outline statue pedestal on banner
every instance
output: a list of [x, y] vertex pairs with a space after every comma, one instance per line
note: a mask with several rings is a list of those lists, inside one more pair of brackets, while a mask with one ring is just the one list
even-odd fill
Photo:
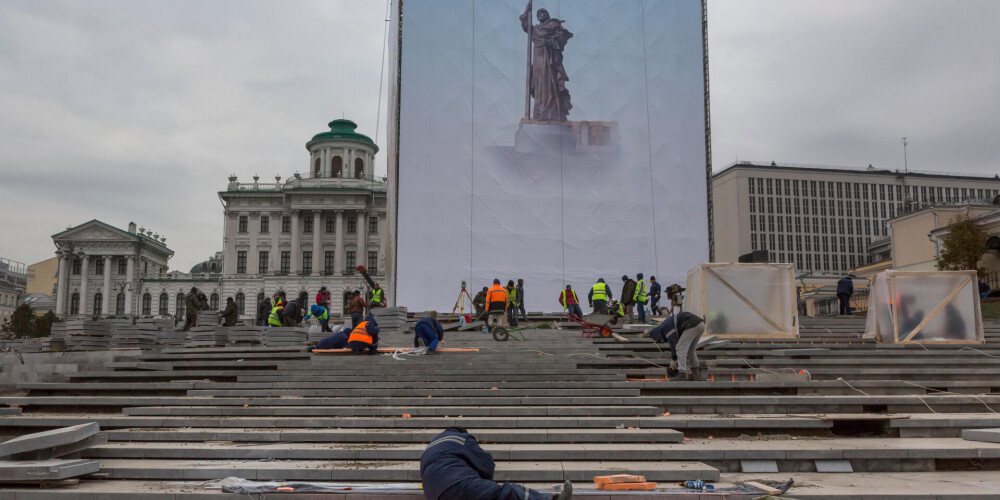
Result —
[[618, 122], [586, 121], [546, 122], [522, 119], [515, 134], [515, 153], [520, 154], [614, 154], [619, 151], [621, 139]]

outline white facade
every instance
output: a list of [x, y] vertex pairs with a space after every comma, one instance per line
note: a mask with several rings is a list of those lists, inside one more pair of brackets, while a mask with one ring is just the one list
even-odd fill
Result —
[[893, 171], [868, 168], [823, 167], [800, 165], [763, 165], [742, 162], [727, 167], [713, 176], [715, 261], [736, 262], [739, 256], [755, 250], [768, 250], [771, 262], [794, 263], [797, 270], [841, 274], [861, 265], [870, 264], [869, 244], [888, 236], [887, 221], [922, 206], [966, 200], [988, 200], [1000, 194], [1000, 177]]

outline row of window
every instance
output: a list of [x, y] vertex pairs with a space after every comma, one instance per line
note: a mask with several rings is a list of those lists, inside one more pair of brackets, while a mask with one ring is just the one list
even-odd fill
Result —
[[908, 200], [928, 203], [959, 201], [971, 199], [985, 199], [997, 196], [999, 190], [984, 188], [969, 188], [901, 185], [896, 184], [856, 183], [837, 181], [801, 181], [801, 191], [800, 180], [751, 178], [749, 180], [749, 194], [796, 196], [827, 197], [836, 198], [884, 200], [888, 199], [901, 201]]
[[750, 196], [749, 201], [749, 212], [754, 213], [760, 212], [764, 213], [817, 215], [824, 216], [871, 217], [887, 219], [895, 218], [898, 213], [902, 213], [902, 203], [890, 202], [847, 201], [830, 199], [825, 201], [816, 199], [808, 200], [802, 200], [801, 207], [799, 198], [781, 198], [758, 196]]
[[[117, 275], [123, 275], [127, 274], [127, 258], [120, 258], [115, 260], [117, 267]], [[105, 261], [103, 258], [99, 258], [93, 261], [95, 262], [93, 274], [98, 276], [104, 274], [104, 265]], [[71, 264], [71, 274], [76, 275], [80, 275], [82, 271], [82, 260], [78, 259], [74, 259]]]
[[888, 231], [885, 225], [877, 220], [873, 221], [869, 219], [833, 219], [814, 217], [810, 218], [796, 216], [750, 215], [750, 230], [755, 231], [759, 230], [763, 232], [807, 233], [843, 235], [887, 236]]
[[[335, 269], [335, 251], [324, 251], [323, 274], [332, 275]], [[260, 250], [258, 254], [258, 274], [266, 274], [269, 270], [270, 251]], [[312, 274], [313, 266], [313, 253], [310, 249], [302, 252], [302, 274]], [[237, 274], [246, 274], [247, 268], [248, 251], [240, 249], [237, 253]], [[290, 251], [280, 251], [279, 274], [290, 274]], [[378, 251], [369, 251], [367, 257], [367, 268], [370, 274], [378, 274]], [[345, 272], [351, 272], [357, 265], [355, 251], [345, 251]]]
[[[152, 295], [146, 292], [141, 299], [141, 314], [147, 316], [152, 315]], [[166, 292], [159, 294], [157, 315], [169, 315], [168, 307], [169, 297]], [[94, 315], [103, 315], [103, 294], [99, 292], [94, 295], [92, 311]], [[81, 298], [79, 293], [73, 293], [70, 300], [70, 314], [80, 314], [80, 304]], [[125, 293], [120, 293], [116, 296], [115, 315], [125, 315]], [[185, 293], [178, 293], [176, 299], [175, 315], [183, 317], [185, 306]], [[210, 308], [219, 309], [220, 299], [217, 292], [210, 295]], [[241, 315], [243, 312], [244, 297], [242, 293], [238, 293], [234, 299], [239, 304]]]
[[[330, 159], [331, 173], [331, 177], [342, 177], [343, 165], [343, 160], [341, 156], [335, 156]], [[364, 161], [360, 158], [356, 158], [354, 162], [354, 179], [363, 179], [364, 169]], [[314, 162], [314, 177], [319, 178], [323, 176], [321, 158], [316, 158]]]
[[[357, 232], [357, 216], [348, 216], [346, 219], [346, 233], [353, 234]], [[313, 215], [307, 215], [303, 217], [303, 233], [312, 233], [314, 226]], [[259, 233], [270, 233], [270, 216], [260, 216]], [[330, 216], [325, 218], [325, 233], [335, 233], [336, 217]], [[238, 223], [238, 233], [247, 233], [249, 223], [248, 216], [239, 216]], [[378, 234], [378, 217], [368, 217], [368, 234]], [[291, 233], [291, 216], [282, 216], [281, 225], [281, 233]]]

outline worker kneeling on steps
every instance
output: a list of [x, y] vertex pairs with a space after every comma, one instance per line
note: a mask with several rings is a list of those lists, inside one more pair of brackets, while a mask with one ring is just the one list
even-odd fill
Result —
[[498, 483], [493, 480], [495, 465], [493, 457], [479, 446], [474, 436], [461, 427], [449, 427], [432, 441], [423, 452], [420, 461], [420, 470], [424, 494], [427, 500], [568, 500], [572, 498], [572, 484], [568, 481], [564, 482], [563, 491], [557, 494], [545, 493], [527, 488], [521, 485], [506, 483]]
[[315, 349], [322, 350], [343, 349], [348, 347], [348, 340], [349, 336], [347, 330], [340, 330], [332, 335], [322, 339], [314, 346], [307, 347], [307, 352], [311, 352]]
[[439, 342], [443, 342], [444, 331], [442, 325], [437, 319], [437, 311], [431, 311], [428, 316], [420, 320], [415, 326], [414, 348], [420, 347], [420, 340], [423, 340], [429, 351], [434, 351], [437, 349]]
[[697, 344], [705, 330], [705, 323], [703, 319], [687, 311], [669, 316], [659, 325], [649, 332], [650, 337], [657, 343], [662, 343], [666, 342], [670, 344], [672, 361], [671, 367], [668, 371], [668, 375], [676, 375], [682, 371], [685, 375], [686, 380], [694, 380], [693, 370], [700, 369], [700, 364], [696, 354]]
[[348, 339], [347, 347], [351, 349], [356, 354], [363, 354], [366, 350], [369, 355], [377, 353], [379, 336], [380, 331], [375, 320], [372, 316], [368, 316], [353, 329]]

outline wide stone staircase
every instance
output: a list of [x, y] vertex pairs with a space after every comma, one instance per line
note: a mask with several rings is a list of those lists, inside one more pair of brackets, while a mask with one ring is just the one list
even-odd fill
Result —
[[[400, 352], [373, 356], [304, 353], [300, 348], [228, 347], [125, 351], [112, 362], [85, 367], [57, 382], [17, 384], [17, 392], [0, 398], [0, 408], [14, 415], [0, 416], [0, 434], [10, 436], [87, 422], [98, 422], [109, 442], [83, 451], [83, 457], [101, 461], [100, 472], [77, 485], [48, 490], [0, 485], [13, 498], [193, 498], [223, 495], [204, 482], [229, 477], [254, 480], [419, 483], [419, 458], [427, 442], [447, 426], [463, 426], [476, 435], [497, 462], [497, 479], [548, 486], [567, 479], [577, 483], [580, 497], [601, 498], [609, 494], [586, 489], [594, 476], [621, 473], [641, 474], [663, 486], [661, 491], [608, 498], [694, 498], [698, 494], [677, 489], [676, 482], [697, 479], [716, 482], [720, 490], [745, 480], [782, 482], [793, 476], [799, 484], [787, 496], [802, 498], [1000, 498], [1000, 443], [962, 440], [961, 430], [1000, 427], [1000, 325], [988, 322], [986, 346], [881, 345], [862, 337], [863, 319], [804, 319], [797, 340], [703, 340], [699, 356], [708, 369], [706, 381], [689, 382], [665, 379], [670, 353], [638, 333], [620, 332], [629, 342], [581, 337], [579, 329], [527, 330], [522, 341], [498, 342], [478, 332], [447, 332], [444, 347], [479, 350], [415, 355]], [[383, 336], [382, 347], [410, 347], [413, 337], [394, 333]], [[423, 498], [419, 491], [400, 491], [391, 498]], [[753, 498], [745, 493], [730, 493], [725, 498]]]

